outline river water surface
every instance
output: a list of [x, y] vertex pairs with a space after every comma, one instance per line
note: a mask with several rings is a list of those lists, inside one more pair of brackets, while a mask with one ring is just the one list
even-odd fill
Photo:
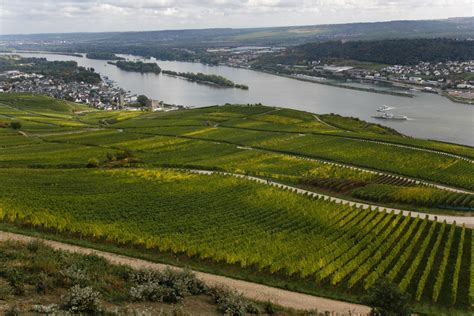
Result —
[[[63, 55], [32, 53], [20, 53], [26, 57], [43, 57], [49, 60], [74, 60], [81, 66], [94, 68], [96, 72], [113, 80], [121, 87], [134, 93], [146, 95], [151, 98], [161, 100], [167, 103], [198, 107], [229, 103], [261, 103], [265, 105], [284, 107], [316, 113], [336, 113], [386, 125], [410, 136], [433, 139], [464, 144], [474, 146], [474, 106], [456, 103], [435, 94], [416, 92], [412, 98], [358, 91], [292, 79], [249, 70], [222, 66], [210, 66], [198, 63], [170, 61], [156, 61], [162, 69], [184, 72], [200, 72], [221, 75], [237, 83], [248, 85], [250, 90], [219, 88], [161, 74], [143, 74], [123, 71], [105, 61]], [[395, 108], [391, 113], [409, 116], [408, 121], [390, 121], [380, 120], [370, 117], [376, 113], [376, 108], [384, 104]]]

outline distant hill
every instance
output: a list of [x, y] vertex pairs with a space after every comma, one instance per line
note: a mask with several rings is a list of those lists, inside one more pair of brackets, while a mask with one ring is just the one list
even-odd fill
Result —
[[432, 38], [436, 37], [459, 38], [468, 38], [474, 35], [474, 17], [467, 18], [453, 18], [440, 20], [398, 21], [367, 23], [357, 23], [322, 25], [259, 28], [238, 29], [224, 28], [209, 29], [177, 30], [130, 32], [90, 33], [39, 34], [23, 35], [0, 35], [0, 41], [28, 43], [54, 46], [60, 44], [65, 47], [76, 45], [80, 48], [93, 47], [97, 45], [116, 47], [122, 47], [126, 43], [125, 47], [135, 47], [144, 45], [182, 47], [232, 46], [241, 45], [276, 45], [287, 46], [319, 41], [342, 40], [366, 40], [404, 38]]
[[355, 41], [346, 42], [336, 41], [311, 43], [293, 47], [279, 54], [263, 56], [255, 66], [262, 66], [274, 64], [297, 64], [306, 61], [334, 59], [347, 59], [386, 64], [401, 64], [406, 65], [419, 63], [420, 61], [431, 62], [440, 62], [450, 60], [469, 60], [474, 58], [474, 41], [470, 40], [438, 39], [399, 39], [395, 40]]

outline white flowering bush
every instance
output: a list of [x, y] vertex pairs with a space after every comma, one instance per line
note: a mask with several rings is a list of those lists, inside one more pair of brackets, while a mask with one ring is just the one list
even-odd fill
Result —
[[207, 288], [203, 282], [197, 278], [195, 274], [191, 270], [187, 269], [181, 270], [173, 270], [168, 268], [163, 271], [160, 278], [160, 283], [164, 285], [175, 289], [180, 292], [183, 296], [191, 294], [192, 295], [197, 295], [205, 293], [207, 290]]
[[242, 316], [248, 313], [258, 313], [258, 309], [241, 294], [234, 290], [224, 287], [215, 287], [210, 290], [210, 293], [214, 300], [217, 305], [219, 311], [226, 315], [238, 316]]
[[144, 270], [133, 272], [130, 277], [133, 283], [137, 284], [130, 289], [130, 295], [133, 300], [138, 301], [160, 301], [170, 303], [175, 303], [179, 302], [187, 295], [196, 295], [204, 293], [208, 290], [200, 280], [196, 278], [195, 274], [188, 270], [178, 270], [166, 269], [162, 272], [158, 272], [153, 270]]
[[33, 305], [32, 308], [32, 312], [44, 314], [51, 314], [56, 312], [59, 310], [59, 306], [56, 304], [51, 304], [47, 305]]
[[159, 279], [161, 275], [158, 271], [149, 269], [144, 269], [142, 270], [134, 271], [130, 273], [130, 281], [136, 284], [144, 284], [146, 283], [155, 281]]
[[74, 285], [69, 291], [64, 300], [64, 309], [68, 310], [75, 313], [95, 313], [100, 311], [100, 299], [99, 301], [100, 293], [89, 286], [85, 287], [82, 287], [78, 285]]
[[140, 284], [136, 286], [131, 288], [130, 293], [131, 298], [136, 301], [148, 301], [159, 302], [165, 301], [172, 302], [176, 302], [180, 301], [183, 297], [176, 297], [173, 289], [161, 285], [157, 282], [151, 281], [153, 282], [147, 282], [143, 284]]

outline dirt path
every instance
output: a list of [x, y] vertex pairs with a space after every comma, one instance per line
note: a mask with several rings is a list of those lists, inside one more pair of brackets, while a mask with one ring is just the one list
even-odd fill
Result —
[[[423, 180], [419, 180], [405, 176], [390, 173], [390, 172], [355, 166], [343, 163], [330, 161], [328, 160], [283, 152], [266, 148], [247, 146], [234, 143], [215, 140], [186, 135], [177, 135], [171, 136], [167, 134], [153, 133], [142, 133], [141, 134], [157, 136], [173, 137], [183, 139], [189, 139], [222, 144], [231, 144], [241, 149], [258, 151], [263, 152], [275, 153], [285, 155], [299, 159], [310, 161], [313, 161], [325, 164], [369, 173], [377, 175], [381, 175], [403, 180], [411, 183], [424, 185], [435, 188], [452, 192], [468, 194], [474, 194], [474, 192], [435, 183]], [[382, 143], [385, 145], [396, 145], [389, 143]], [[367, 140], [354, 139], [352, 140], [365, 141]], [[339, 137], [345, 137], [341, 136], [336, 136]], [[422, 151], [427, 151], [423, 149]]]
[[[262, 301], [270, 301], [281, 306], [298, 309], [316, 309], [321, 312], [326, 311], [337, 313], [340, 315], [367, 315], [371, 309], [367, 306], [340, 301], [294, 292], [288, 291], [259, 284], [201, 272], [196, 272], [197, 277], [209, 285], [225, 285], [237, 290], [247, 297], [251, 299]], [[83, 254], [95, 254], [104, 258], [113, 263], [127, 265], [136, 269], [147, 268], [161, 270], [168, 267], [175, 269], [180, 269], [173, 266], [162, 264], [106, 252], [84, 247], [48, 240], [12, 233], [0, 231], [0, 241], [11, 240], [26, 242], [34, 240], [42, 240], [47, 245], [55, 249], [60, 250]]]
[[[447, 156], [454, 158], [463, 160], [474, 164], [474, 160], [467, 157], [446, 152], [436, 150], [413, 146], [394, 143], [383, 141], [366, 139], [354, 137], [348, 137], [336, 135], [331, 135], [333, 136], [340, 137], [345, 139], [359, 141], [379, 144], [384, 145], [397, 147], [404, 148], [432, 153]], [[321, 119], [318, 115], [313, 115], [319, 122], [333, 128], [341, 130], [347, 132], [351, 132], [353, 131], [343, 129], [330, 124]]]
[[418, 217], [423, 218], [427, 217], [430, 220], [436, 220], [439, 222], [445, 221], [449, 224], [455, 224], [459, 226], [465, 225], [468, 228], [474, 228], [474, 216], [462, 216], [440, 215], [397, 209], [373, 204], [361, 203], [334, 197], [294, 187], [269, 180], [247, 175], [224, 172], [190, 169], [177, 168], [176, 170], [180, 170], [202, 174], [218, 174], [236, 177], [245, 179], [291, 191], [295, 193], [309, 196], [317, 198], [322, 198], [325, 200], [344, 205], [348, 205], [376, 211], [394, 212], [395, 215], [401, 213], [405, 216], [410, 216], [414, 218]]

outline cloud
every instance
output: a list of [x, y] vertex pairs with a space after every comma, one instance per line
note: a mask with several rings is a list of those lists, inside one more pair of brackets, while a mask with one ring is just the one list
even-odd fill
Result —
[[140, 30], [183, 28], [234, 27], [268, 26], [334, 23], [399, 19], [416, 19], [439, 18], [451, 16], [474, 16], [472, 0], [303, 0], [40, 0], [0, 0], [0, 34], [17, 33], [91, 31]]

